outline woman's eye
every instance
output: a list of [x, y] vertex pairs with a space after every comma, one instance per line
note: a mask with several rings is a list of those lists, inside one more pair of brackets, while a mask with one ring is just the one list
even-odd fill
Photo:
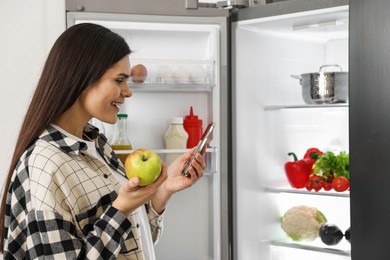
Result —
[[117, 79], [115, 80], [118, 86], [119, 86], [125, 81], [122, 79]]

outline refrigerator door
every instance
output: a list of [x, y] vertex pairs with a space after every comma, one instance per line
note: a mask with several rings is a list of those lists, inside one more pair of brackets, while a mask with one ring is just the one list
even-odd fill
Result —
[[390, 2], [386, 0], [360, 0], [350, 2], [351, 21], [350, 34], [351, 43], [350, 48], [350, 82], [354, 87], [350, 92], [350, 119], [351, 159], [351, 171], [353, 171], [351, 194], [351, 229], [353, 229], [352, 258], [356, 260], [373, 259], [390, 259], [390, 249], [386, 244], [388, 237], [390, 210], [387, 196], [390, 179], [388, 172], [390, 165], [386, 152], [390, 146], [389, 134], [390, 130], [389, 105], [390, 90], [389, 86], [390, 56], [388, 39], [390, 34], [389, 18]]
[[233, 259], [243, 260], [248, 259], [290, 260], [295, 259], [350, 259], [350, 243], [343, 238], [337, 245], [328, 246], [319, 238], [309, 242], [293, 241], [281, 228], [281, 218], [289, 208], [301, 205], [318, 208], [326, 217], [328, 222], [337, 225], [343, 233], [350, 227], [349, 192], [319, 191], [292, 188], [286, 178], [284, 164], [292, 159], [287, 154], [294, 151], [300, 160], [308, 148], [316, 147], [323, 151], [331, 151], [337, 154], [342, 151], [349, 153], [348, 103], [307, 105], [302, 98], [302, 88], [300, 81], [290, 76], [318, 72], [321, 65], [338, 64], [344, 72], [348, 72], [348, 34], [349, 18], [348, 1], [337, 1], [315, 0], [311, 1], [297, 0], [257, 6], [237, 11], [232, 15], [232, 50], [233, 148], [233, 186], [234, 190], [233, 207], [234, 214], [233, 229]]
[[[161, 239], [155, 247], [157, 259], [228, 259], [229, 250], [228, 225], [228, 192], [227, 187], [229, 142], [228, 113], [229, 109], [228, 98], [229, 92], [227, 78], [227, 11], [194, 6], [192, 1], [120, 1], [109, 2], [100, 0], [86, 1], [66, 1], [68, 27], [76, 23], [89, 22], [100, 24], [107, 27], [120, 34], [125, 38], [133, 52], [130, 56], [131, 67], [137, 64], [144, 64], [148, 71], [148, 77], [141, 85], [130, 80], [129, 85], [134, 94], [122, 107], [121, 112], [128, 114], [127, 133], [134, 149], [143, 147], [154, 150], [164, 159], [173, 155], [183, 153], [185, 149], [165, 149], [164, 136], [172, 117], [183, 117], [190, 113], [190, 105], [203, 122], [203, 129], [213, 120], [216, 124], [205, 158], [208, 166], [204, 177], [191, 188], [174, 195], [168, 205], [164, 219], [164, 231]], [[195, 68], [203, 70], [202, 79], [192, 77], [191, 71]], [[112, 126], [104, 124], [108, 138], [112, 131]], [[166, 74], [161, 75], [163, 67]]]

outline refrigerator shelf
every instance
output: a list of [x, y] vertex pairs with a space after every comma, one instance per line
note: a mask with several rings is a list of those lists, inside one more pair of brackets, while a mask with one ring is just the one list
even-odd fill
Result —
[[341, 108], [345, 107], [347, 108], [349, 107], [348, 103], [339, 103], [335, 104], [325, 104], [311, 105], [307, 104], [289, 105], [270, 105], [264, 106], [264, 110], [267, 111], [277, 110], [288, 109], [302, 109], [321, 108]]
[[264, 189], [265, 192], [274, 193], [290, 193], [297, 194], [310, 195], [321, 196], [340, 197], [349, 198], [349, 191], [345, 192], [325, 191], [317, 191], [319, 192], [312, 191], [308, 191], [304, 189], [281, 188], [272, 188], [268, 187]]
[[[206, 164], [205, 176], [206, 175], [211, 175], [216, 173], [217, 171], [216, 162], [217, 148], [215, 147], [211, 147], [206, 149], [206, 152], [204, 157]], [[168, 154], [176, 154], [174, 153], [180, 154], [184, 153], [190, 150], [191, 149], [150, 149], [161, 156], [163, 160], [165, 159], [165, 155]], [[117, 154], [128, 154], [134, 151], [135, 150], [115, 150], [116, 155]]]
[[292, 243], [276, 241], [272, 241], [270, 242], [271, 246], [284, 247], [286, 247], [296, 249], [312, 251], [330, 254], [344, 256], [349, 256], [351, 255], [350, 250], [346, 250], [336, 249], [332, 248], [315, 246], [304, 244]]
[[135, 92], [211, 92], [212, 88], [214, 88], [216, 84], [150, 84], [152, 83], [144, 84], [137, 84], [129, 83], [128, 86]]

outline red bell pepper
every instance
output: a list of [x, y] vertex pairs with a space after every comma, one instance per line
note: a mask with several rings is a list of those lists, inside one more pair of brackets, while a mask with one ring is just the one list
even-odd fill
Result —
[[308, 163], [311, 170], [311, 172], [312, 174], [314, 170], [312, 168], [313, 165], [316, 161], [323, 153], [323, 152], [316, 148], [309, 148], [306, 152], [304, 156], [304, 159], [307, 160]]
[[311, 172], [311, 167], [310, 167], [308, 162], [306, 159], [298, 160], [296, 155], [293, 153], [288, 153], [288, 155], [293, 156], [294, 160], [289, 162], [285, 163], [285, 167], [284, 165], [286, 175], [291, 186], [298, 189], [300, 188], [304, 188], [309, 179]]

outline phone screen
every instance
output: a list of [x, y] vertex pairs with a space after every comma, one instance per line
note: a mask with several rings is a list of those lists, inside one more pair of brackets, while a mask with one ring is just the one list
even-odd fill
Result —
[[206, 144], [208, 138], [212, 132], [215, 126], [215, 122], [211, 122], [206, 129], [203, 134], [200, 140], [197, 145], [194, 155], [191, 158], [186, 164], [182, 172], [184, 176], [188, 176], [189, 172], [188, 171], [191, 166], [192, 163], [195, 158], [196, 154], [201, 152], [204, 147]]

